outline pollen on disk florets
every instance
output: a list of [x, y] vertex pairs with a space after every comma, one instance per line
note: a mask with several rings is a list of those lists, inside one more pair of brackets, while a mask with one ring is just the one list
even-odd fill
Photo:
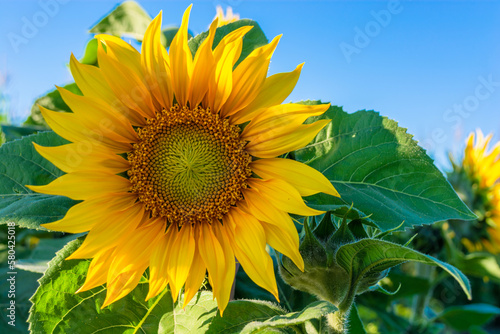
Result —
[[168, 110], [163, 110], [157, 113], [155, 118], [148, 119], [147, 125], [138, 130], [139, 142], [133, 146], [133, 151], [127, 156], [132, 166], [128, 173], [132, 186], [131, 190], [138, 194], [139, 199], [151, 213], [152, 217], [161, 216], [165, 217], [172, 223], [183, 224], [220, 219], [228, 212], [229, 208], [242, 198], [241, 190], [247, 186], [246, 181], [251, 174], [249, 164], [252, 158], [244, 150], [245, 142], [240, 139], [240, 129], [210, 110], [199, 107], [192, 109], [176, 105]]

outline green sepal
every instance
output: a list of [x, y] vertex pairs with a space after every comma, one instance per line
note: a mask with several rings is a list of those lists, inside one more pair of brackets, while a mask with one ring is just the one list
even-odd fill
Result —
[[331, 212], [326, 212], [323, 216], [320, 221], [313, 230], [313, 232], [314, 236], [318, 238], [319, 240], [324, 241], [328, 240], [336, 231], [337, 229], [333, 221], [333, 218]]

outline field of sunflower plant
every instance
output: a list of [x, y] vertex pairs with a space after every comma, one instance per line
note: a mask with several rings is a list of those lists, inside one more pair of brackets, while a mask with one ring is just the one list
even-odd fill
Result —
[[[445, 177], [411, 135], [396, 122], [368, 109], [346, 114], [341, 108], [319, 100], [284, 103], [300, 76], [302, 64], [289, 72], [267, 76], [269, 62], [281, 36], [269, 40], [256, 22], [219, 10], [208, 31], [192, 37], [187, 27], [192, 6], [187, 7], [180, 27], [163, 29], [161, 12], [154, 19], [136, 3], [129, 1], [117, 6], [89, 31], [96, 36], [88, 43], [83, 59], [67, 55], [74, 82], [52, 91], [35, 101], [31, 115], [22, 126], [12, 126], [0, 115], [2, 134], [0, 150], [0, 270], [2, 274], [0, 302], [2, 306], [0, 333], [498, 333], [500, 326], [495, 317], [500, 314], [500, 268], [498, 264], [500, 211], [499, 163], [500, 143], [489, 149], [491, 139], [479, 131], [469, 137], [462, 160], [452, 158], [453, 170]], [[138, 49], [123, 40], [134, 36]]]

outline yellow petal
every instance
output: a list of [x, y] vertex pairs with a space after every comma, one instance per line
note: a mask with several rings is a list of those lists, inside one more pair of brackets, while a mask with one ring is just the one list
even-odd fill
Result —
[[115, 141], [126, 142], [136, 142], [138, 139], [137, 134], [134, 130], [130, 122], [122, 115], [113, 111], [105, 104], [99, 100], [88, 97], [77, 95], [61, 87], [57, 87], [60, 94], [64, 101], [71, 109], [80, 121], [81, 126], [85, 126], [91, 130], [98, 129], [104, 135]]
[[260, 159], [252, 162], [250, 166], [253, 172], [254, 172], [263, 179], [280, 179], [285, 181], [298, 190], [301, 196], [309, 196], [321, 192], [335, 196], [340, 197], [338, 193], [328, 179], [318, 171], [302, 163], [288, 159], [275, 158], [271, 159]]
[[117, 211], [107, 211], [100, 221], [90, 230], [81, 246], [72, 254], [67, 259], [81, 259], [94, 257], [100, 251], [117, 246], [129, 239], [133, 235], [135, 235], [137, 226], [141, 221], [144, 214], [143, 204], [138, 203], [125, 210]]
[[107, 280], [107, 293], [106, 298], [101, 308], [103, 308], [130, 293], [137, 285], [142, 275], [146, 269], [149, 263], [149, 259], [157, 241], [164, 228], [164, 224], [154, 224], [147, 227], [143, 227], [136, 230], [130, 237], [125, 240], [116, 248], [113, 261], [109, 269]]
[[214, 58], [212, 50], [212, 46], [217, 26], [217, 22], [213, 22], [210, 27], [208, 36], [202, 43], [196, 53], [193, 64], [193, 76], [191, 81], [188, 95], [191, 108], [195, 107], [200, 103], [201, 103], [205, 95], [208, 91], [210, 80], [213, 80], [213, 76]]
[[301, 271], [304, 271], [304, 262], [302, 257], [299, 251], [299, 245], [296, 241], [295, 235], [297, 235], [296, 230], [292, 236], [284, 230], [280, 228], [276, 225], [263, 222], [260, 222], [265, 232], [266, 236], [266, 242], [273, 248], [279, 252], [290, 258]]
[[256, 157], [263, 158], [273, 158], [285, 153], [301, 148], [305, 146], [312, 141], [319, 131], [328, 124], [331, 120], [320, 120], [316, 122], [308, 125], [302, 125], [294, 131], [286, 133], [277, 133], [275, 137], [273, 134], [274, 130], [270, 130], [268, 135], [264, 134], [260, 135], [258, 140], [249, 142], [245, 148], [248, 153]]
[[37, 144], [33, 143], [37, 152], [64, 172], [69, 173], [80, 171], [103, 171], [107, 173], [116, 174], [130, 169], [130, 163], [125, 159], [102, 146], [90, 145], [86, 147], [81, 143], [74, 143], [52, 147], [44, 147]]
[[90, 97], [101, 100], [109, 106], [129, 119], [134, 126], [140, 126], [146, 124], [145, 118], [136, 112], [125, 106], [115, 94], [106, 81], [99, 68], [95, 66], [83, 64], [79, 63], [72, 53], [70, 61], [70, 69], [76, 84], [82, 92], [84, 96]]
[[115, 248], [111, 248], [100, 252], [94, 257], [88, 269], [85, 282], [76, 292], [77, 293], [89, 290], [101, 285], [105, 284], [107, 280], [107, 275], [111, 264], [114, 258], [113, 253], [114, 255]]
[[184, 298], [183, 305], [184, 309], [198, 291], [200, 287], [204, 280], [206, 272], [206, 267], [204, 262], [198, 250], [196, 250], [194, 256], [192, 265], [185, 284]]
[[101, 196], [110, 193], [116, 193], [127, 192], [130, 187], [130, 181], [120, 176], [110, 174], [91, 172], [76, 172], [74, 173], [66, 174], [58, 178], [47, 185], [41, 186], [33, 186], [27, 185], [28, 188], [36, 192], [52, 195], [59, 195], [68, 197], [75, 200], [83, 200], [94, 197]]
[[213, 224], [214, 233], [222, 248], [224, 253], [225, 265], [224, 264], [225, 270], [222, 280], [221, 278], [221, 287], [217, 289], [217, 294], [215, 295], [221, 315], [221, 317], [228, 303], [230, 298], [231, 288], [233, 285], [236, 273], [234, 253], [231, 244], [229, 234], [226, 227], [219, 223], [217, 224]]
[[281, 36], [277, 36], [268, 44], [256, 49], [239, 64], [233, 73], [233, 88], [229, 97], [222, 109], [221, 114], [224, 116], [229, 116], [234, 114], [249, 105], [257, 96], [264, 82], [267, 75], [269, 63], [272, 55], [276, 47]]
[[295, 235], [295, 243], [298, 244], [299, 240], [296, 228], [289, 214], [279, 209], [260, 195], [258, 190], [250, 188], [242, 190], [246, 201], [239, 202], [237, 206], [247, 213], [255, 217], [260, 221], [275, 225], [284, 230], [291, 235]]
[[261, 196], [279, 209], [283, 211], [300, 215], [309, 216], [318, 215], [324, 213], [323, 211], [319, 211], [308, 207], [304, 204], [303, 200], [296, 189], [286, 182], [278, 179], [261, 180], [259, 179], [249, 179], [248, 182], [249, 186], [257, 190]]
[[117, 142], [105, 137], [97, 128], [92, 130], [81, 126], [79, 118], [75, 114], [51, 111], [41, 106], [39, 106], [41, 112], [45, 120], [52, 130], [53, 130], [62, 137], [72, 142], [80, 142], [87, 146], [104, 146], [116, 153], [122, 153], [132, 151], [132, 146], [130, 143], [122, 142]]
[[266, 241], [265, 232], [262, 226], [257, 219], [243, 212], [237, 208], [232, 208], [225, 217], [225, 221], [229, 220], [231, 225], [234, 226], [233, 235], [233, 249], [237, 259], [250, 278], [258, 285], [267, 290], [274, 295], [277, 300], [279, 300], [272, 259], [266, 251]]
[[122, 211], [133, 205], [137, 197], [135, 194], [125, 193], [120, 194], [107, 194], [104, 196], [87, 200], [77, 204], [70, 208], [63, 219], [47, 224], [42, 224], [43, 227], [51, 230], [72, 233], [80, 233], [88, 231], [97, 224], [109, 216], [109, 212]]
[[120, 272], [120, 273], [115, 275], [112, 279], [107, 281], [107, 288], [106, 297], [104, 302], [100, 309], [102, 309], [120, 299], [124, 297], [132, 291], [138, 284], [143, 273], [147, 267], [147, 263], [143, 260], [138, 260], [135, 270], [131, 271]]
[[156, 296], [167, 287], [169, 281], [168, 274], [168, 262], [170, 257], [172, 245], [176, 235], [177, 235], [177, 226], [171, 225], [166, 232], [159, 239], [157, 244], [152, 253], [149, 267], [150, 273], [149, 291], [146, 300]]
[[181, 25], [174, 38], [170, 46], [170, 60], [172, 75], [172, 84], [176, 99], [180, 106], [185, 106], [188, 101], [188, 92], [192, 75], [193, 67], [193, 58], [187, 42], [188, 38], [188, 25], [189, 17], [192, 5], [190, 5], [184, 13]]
[[268, 108], [262, 109], [259, 115], [253, 118], [251, 122], [246, 126], [242, 134], [242, 137], [247, 140], [257, 143], [263, 141], [295, 131], [308, 118], [312, 116], [317, 116], [322, 114], [329, 108], [329, 104], [311, 105], [292, 104], [276, 105]]
[[303, 261], [298, 252], [299, 242], [299, 237], [294, 223], [288, 214], [278, 209], [261, 196], [255, 189], [245, 189], [243, 193], [246, 201], [239, 202], [238, 205], [243, 211], [257, 218], [261, 223], [266, 232], [266, 240], [269, 245], [292, 259], [301, 270], [303, 269]]
[[142, 78], [141, 58], [140, 54], [133, 46], [122, 39], [116, 36], [105, 34], [97, 34], [95, 38], [106, 45], [106, 52], [107, 56], [120, 63], [130, 71], [134, 73], [138, 78]]
[[169, 57], [167, 52], [161, 43], [161, 29], [162, 13], [161, 10], [157, 17], [151, 22], [146, 31], [142, 45], [141, 61], [146, 74], [145, 78], [154, 96], [161, 106], [163, 108], [168, 109], [172, 106], [173, 96], [173, 90], [171, 82], [171, 77], [169, 65]]
[[[198, 245], [200, 254], [211, 278], [212, 278], [214, 295], [217, 295], [219, 289], [224, 289], [223, 282], [225, 267], [225, 258], [223, 250], [210, 225], [206, 223], [202, 223], [200, 227], [200, 231], [198, 239]], [[213, 224], [219, 224], [218, 221]]]
[[179, 232], [172, 246], [172, 250], [168, 265], [168, 273], [170, 281], [169, 283], [174, 301], [177, 299], [179, 291], [186, 281], [188, 275], [191, 267], [194, 256], [195, 246], [194, 232], [193, 227], [189, 224], [185, 224]]
[[242, 37], [254, 27], [251, 26], [244, 26], [230, 33], [224, 37], [216, 47], [214, 51], [215, 70], [213, 79], [210, 82], [208, 96], [209, 103], [208, 104], [214, 112], [218, 112], [229, 97], [231, 93], [233, 85], [233, 75], [232, 70], [241, 53], [243, 40]]
[[108, 55], [104, 50], [102, 45], [98, 42], [98, 49], [97, 53], [99, 66], [102, 74], [114, 93], [116, 97], [120, 99], [127, 107], [134, 110], [142, 116], [147, 118], [154, 117], [155, 112], [151, 95], [148, 88], [143, 80], [143, 78], [138, 76], [137, 73], [130, 68], [125, 66], [118, 61], [112, 55]]
[[256, 115], [262, 112], [261, 108], [267, 108], [272, 106], [281, 104], [290, 94], [293, 90], [299, 78], [303, 65], [300, 63], [294, 71], [290, 72], [275, 74], [266, 78], [256, 98], [247, 106], [232, 116], [230, 121], [234, 124], [239, 124], [244, 123], [252, 119]]
[[[230, 51], [234, 44], [233, 43], [237, 41], [241, 41], [245, 34], [252, 30], [254, 26], [243, 26], [227, 34], [219, 43], [214, 50], [214, 56], [217, 63], [221, 59], [224, 54]], [[241, 50], [237, 53], [237, 57], [232, 60], [232, 65], [233, 67], [239, 58]]]

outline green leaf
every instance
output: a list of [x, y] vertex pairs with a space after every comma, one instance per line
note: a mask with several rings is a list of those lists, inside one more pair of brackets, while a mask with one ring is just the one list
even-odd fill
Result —
[[338, 309], [332, 304], [325, 301], [317, 301], [309, 305], [299, 312], [288, 313], [284, 310], [273, 303], [255, 300], [237, 300], [229, 303], [222, 318], [219, 313], [211, 322], [208, 333], [236, 333], [247, 334], [261, 332], [264, 330], [267, 332], [273, 329], [281, 329], [284, 331], [276, 331], [282, 333], [294, 333], [290, 327], [301, 325], [310, 320], [314, 319], [318, 319], [325, 315], [336, 311]]
[[[177, 32], [179, 29], [179, 27], [167, 27], [163, 29], [162, 30], [161, 42], [166, 48], [170, 47], [170, 45]], [[188, 40], [192, 38], [193, 37], [192, 33], [188, 30]]]
[[500, 315], [500, 308], [487, 304], [468, 304], [470, 305], [456, 306], [452, 306], [447, 308], [433, 320], [439, 320], [456, 330], [463, 331], [469, 330], [472, 326], [481, 326], [485, 324], [494, 317]]
[[84, 56], [78, 61], [83, 64], [93, 65], [97, 65], [97, 51], [98, 43], [97, 39], [93, 38], [87, 43], [84, 53]]
[[387, 241], [375, 239], [363, 239], [356, 242], [342, 246], [338, 250], [336, 254], [337, 263], [350, 275], [350, 284], [348, 296], [354, 296], [361, 280], [366, 277], [383, 271], [400, 264], [409, 261], [413, 261], [431, 265], [439, 266], [450, 274], [460, 285], [470, 300], [471, 292], [469, 281], [458, 269], [431, 256], [423, 254], [414, 250]]
[[40, 131], [45, 131], [46, 129], [45, 127], [33, 126], [17, 126], [5, 125], [1, 125], [1, 131], [4, 133], [6, 141], [11, 141], [16, 139], [20, 139], [25, 136], [29, 135], [34, 134]]
[[360, 318], [356, 305], [354, 304], [351, 309], [349, 314], [348, 321], [348, 329], [347, 334], [366, 334], [366, 331]]
[[217, 304], [211, 291], [201, 291], [192, 299], [185, 309], [181, 308], [182, 301], [174, 308], [162, 316], [159, 325], [158, 334], [184, 334], [206, 333], [209, 327], [211, 320], [217, 313]]
[[[25, 124], [30, 125], [38, 125], [49, 129], [42, 115], [38, 106], [39, 105], [46, 108], [50, 110], [64, 112], [71, 112], [71, 110], [67, 104], [63, 100], [60, 94], [56, 88], [45, 95], [37, 99], [33, 105], [31, 111], [31, 115], [25, 123]], [[76, 94], [83, 95], [75, 83], [71, 83], [62, 87]]]
[[[8, 274], [13, 271], [7, 268], [0, 268], [0, 276], [2, 279], [0, 282], [0, 291], [3, 291], [0, 295], [0, 303], [2, 310], [2, 316], [0, 322], [0, 333], [17, 334], [23, 334], [28, 333], [28, 326], [27, 321], [31, 304], [30, 304], [29, 299], [35, 292], [37, 285], [37, 281], [41, 276], [41, 274], [22, 270], [15, 270], [16, 274]], [[15, 300], [15, 326], [12, 326], [7, 323], [12, 320], [6, 316], [11, 312], [6, 310], [11, 300]], [[8, 298], [8, 292], [10, 289], [10, 282], [6, 280], [11, 276], [15, 277], [15, 298]]]
[[[264, 33], [257, 22], [247, 19], [243, 19], [217, 28], [213, 45], [213, 49], [217, 46], [224, 36], [233, 31], [243, 26], [254, 26], [243, 38], [243, 42], [242, 51], [240, 57], [236, 63], [235, 67], [255, 49], [268, 43], [268, 41]], [[203, 41], [208, 36], [208, 32], [204, 32], [189, 40], [188, 45], [194, 57], [197, 50]]]
[[27, 258], [23, 258], [16, 261], [16, 268], [24, 270], [43, 274], [47, 270], [49, 261], [55, 256], [56, 252], [62, 249], [68, 242], [72, 241], [77, 238], [77, 235], [70, 235], [60, 238], [47, 238], [41, 239], [36, 247], [33, 251]]
[[463, 272], [468, 275], [477, 277], [482, 278], [487, 277], [496, 283], [500, 283], [500, 267], [496, 259], [495, 255], [488, 253], [470, 253], [470, 254], [458, 256], [455, 260], [455, 265]]
[[145, 302], [148, 291], [147, 281], [143, 279], [133, 291], [123, 298], [101, 310], [106, 294], [106, 288], [102, 285], [91, 290], [75, 294], [76, 290], [84, 283], [90, 260], [63, 260], [81, 246], [82, 238], [71, 242], [61, 250], [49, 264], [49, 268], [40, 280], [40, 286], [31, 299], [33, 305], [30, 311], [29, 323], [31, 332], [35, 334], [54, 333], [78, 333], [82, 334], [102, 332], [109, 333], [158, 333], [159, 322], [163, 315], [173, 310], [174, 306], [170, 293], [167, 289], [158, 296]]
[[90, 33], [98, 34], [102, 33], [111, 34], [119, 37], [128, 36], [140, 41], [141, 41], [148, 26], [152, 19], [149, 15], [139, 4], [134, 1], [125, 1], [114, 8], [113, 10], [90, 29]]
[[32, 143], [37, 143], [43, 146], [59, 146], [68, 142], [52, 132], [44, 132], [6, 143], [0, 147], [0, 225], [9, 222], [15, 222], [18, 226], [36, 229], [44, 229], [39, 225], [60, 219], [65, 215], [67, 210], [77, 202], [62, 196], [55, 196], [35, 193], [26, 187], [26, 185], [46, 185], [64, 173], [37, 153]]
[[490, 334], [487, 331], [477, 326], [472, 326], [469, 330], [469, 334]]
[[[450, 219], [459, 219], [466, 220], [475, 219], [475, 215], [464, 205], [441, 172], [434, 166], [433, 162], [404, 129], [398, 126], [396, 122], [371, 111], [364, 110], [349, 114], [343, 111], [341, 107], [332, 106], [326, 113], [318, 117], [309, 118], [308, 123], [321, 119], [332, 119], [331, 123], [324, 128], [309, 145], [292, 153], [292, 157], [322, 172], [332, 183], [341, 195], [341, 199], [322, 194], [306, 198], [309, 206], [323, 210], [335, 211], [342, 207], [348, 207], [352, 204], [365, 215], [370, 215], [370, 219], [383, 230], [393, 229], [404, 222], [403, 228]], [[318, 104], [318, 101], [308, 101], [303, 104]]]

